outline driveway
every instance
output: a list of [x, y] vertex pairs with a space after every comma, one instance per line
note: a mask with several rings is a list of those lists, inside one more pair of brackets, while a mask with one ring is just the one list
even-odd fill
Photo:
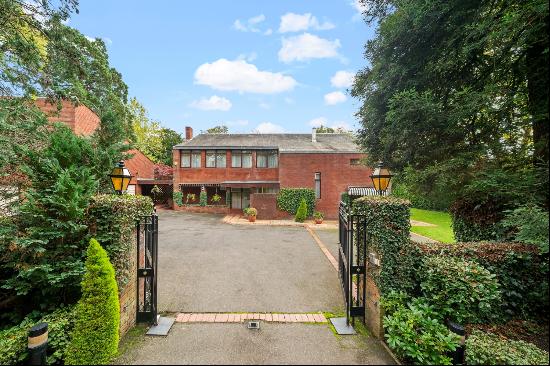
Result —
[[166, 312], [311, 312], [340, 310], [344, 306], [337, 274], [306, 230], [300, 227], [239, 226], [221, 223], [221, 216], [164, 211], [159, 213], [159, 266], [158, 277], [159, 311]]

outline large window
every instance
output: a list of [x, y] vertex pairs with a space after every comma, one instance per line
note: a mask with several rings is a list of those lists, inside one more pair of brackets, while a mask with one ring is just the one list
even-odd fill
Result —
[[194, 168], [201, 168], [201, 152], [199, 151], [193, 151], [191, 157], [191, 167]]
[[250, 151], [246, 151], [234, 150], [236, 151], [232, 151], [232, 167], [235, 168], [251, 168], [252, 166], [252, 152]]
[[319, 172], [315, 173], [315, 190], [316, 198], [319, 199], [321, 198], [321, 174], [322, 173]]
[[274, 168], [278, 167], [278, 156], [277, 151], [257, 151], [256, 154], [256, 167], [259, 168]]
[[181, 162], [180, 166], [183, 168], [187, 168], [191, 167], [191, 152], [189, 151], [181, 151]]
[[208, 150], [206, 153], [206, 167], [213, 168], [217, 167], [218, 168], [225, 168], [226, 166], [226, 154], [225, 150], [217, 150], [219, 151], [212, 150]]

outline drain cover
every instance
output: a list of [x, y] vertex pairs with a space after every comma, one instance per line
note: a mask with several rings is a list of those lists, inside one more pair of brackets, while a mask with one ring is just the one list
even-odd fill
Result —
[[260, 322], [258, 321], [249, 321], [247, 327], [249, 329], [260, 329]]

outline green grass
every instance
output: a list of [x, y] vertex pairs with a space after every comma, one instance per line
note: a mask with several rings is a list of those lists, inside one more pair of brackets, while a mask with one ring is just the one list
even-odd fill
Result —
[[411, 226], [411, 231], [438, 241], [446, 243], [451, 243], [455, 242], [451, 224], [451, 218], [450, 214], [446, 212], [434, 211], [411, 208], [411, 219], [436, 225], [435, 227], [415, 226]]

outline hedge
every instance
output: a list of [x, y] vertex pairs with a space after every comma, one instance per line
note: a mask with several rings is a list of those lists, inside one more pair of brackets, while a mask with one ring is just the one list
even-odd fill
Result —
[[[501, 289], [502, 299], [498, 308], [492, 309], [503, 321], [512, 318], [520, 318], [524, 319], [535, 318], [549, 319], [545, 309], [549, 306], [548, 265], [546, 257], [540, 254], [538, 246], [518, 243], [484, 242], [471, 242], [449, 244], [433, 243], [415, 244], [425, 256], [434, 255], [450, 256], [465, 259], [469, 261], [474, 261], [495, 275]], [[419, 269], [420, 273], [426, 269]]]
[[475, 329], [466, 341], [466, 363], [469, 365], [549, 365], [549, 356], [548, 352], [541, 350], [534, 345], [528, 342], [505, 339], [491, 333], [486, 333]]
[[307, 206], [307, 217], [312, 217], [315, 208], [316, 200], [315, 191], [311, 189], [307, 188], [282, 188], [277, 196], [277, 206], [279, 210], [285, 211], [295, 216], [303, 198], [306, 202]]
[[491, 320], [501, 302], [501, 294], [496, 276], [489, 271], [473, 261], [467, 261], [461, 258], [442, 256], [430, 256], [424, 260], [424, 269], [420, 275], [422, 295], [430, 300], [430, 304], [446, 319], [462, 324], [469, 323], [478, 323]]
[[67, 364], [108, 364], [118, 351], [120, 311], [117, 286], [114, 269], [110, 262], [106, 252], [96, 240], [91, 238], [87, 253], [86, 270], [82, 284], [82, 296], [76, 307], [75, 324], [68, 350], [66, 360]]
[[482, 204], [465, 199], [461, 199], [454, 202], [450, 208], [450, 212], [452, 217], [452, 227], [456, 241], [463, 242], [486, 241], [491, 241], [498, 240], [502, 235], [503, 228], [500, 222], [504, 217], [504, 210], [500, 204], [488, 202]]
[[136, 224], [140, 217], [151, 215], [153, 211], [153, 202], [148, 196], [122, 195], [97, 195], [92, 198], [87, 213], [86, 219], [90, 227], [88, 241], [92, 236], [101, 243], [107, 252], [115, 270], [118, 287], [121, 291], [130, 279], [130, 267], [132, 262], [128, 260], [128, 254], [136, 244], [135, 243], [134, 231]]
[[21, 364], [28, 363], [27, 339], [28, 331], [32, 326], [41, 322], [48, 322], [48, 347], [47, 364], [58, 364], [63, 362], [65, 357], [67, 347], [69, 343], [69, 335], [74, 326], [74, 306], [67, 306], [60, 308], [53, 312], [35, 320], [28, 318], [22, 321], [19, 325], [0, 331], [0, 365]]
[[366, 196], [354, 200], [352, 205], [351, 214], [358, 214], [367, 216], [365, 231], [370, 252], [376, 252], [381, 260], [380, 273], [374, 274], [374, 279], [382, 295], [393, 290], [411, 292], [417, 286], [414, 267], [418, 266], [413, 256], [403, 256], [402, 251], [413, 251], [414, 249], [410, 244], [409, 238], [410, 230], [410, 218], [409, 201], [389, 196]]

